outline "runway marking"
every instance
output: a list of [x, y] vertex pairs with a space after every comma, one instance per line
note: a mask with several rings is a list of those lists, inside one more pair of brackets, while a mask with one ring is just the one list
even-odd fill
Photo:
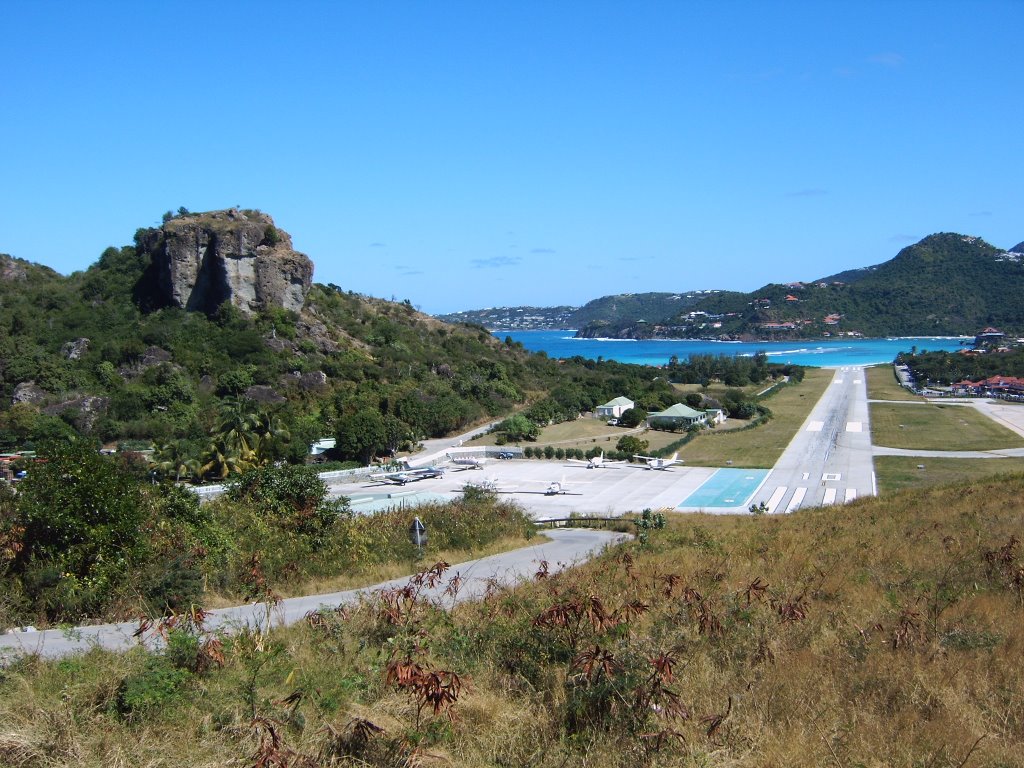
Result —
[[839, 481], [841, 478], [841, 473], [826, 473], [822, 475], [822, 481]]
[[858, 379], [856, 379], [852, 382], [855, 384], [860, 384], [862, 380]]
[[847, 488], [845, 492], [845, 503], [849, 503], [857, 498], [857, 492], [855, 488]]
[[842, 379], [837, 379], [833, 381], [833, 384], [836, 385], [844, 383], [844, 380]]
[[785, 511], [789, 513], [796, 509], [803, 500], [805, 496], [807, 489], [806, 487], [798, 487]]
[[806, 472], [802, 474], [802, 480], [806, 481], [807, 480], [809, 479], [809, 473]]
[[824, 422], [820, 421], [813, 421], [809, 423], [806, 431], [811, 432], [821, 432], [824, 426]]
[[786, 486], [780, 486], [774, 491], [767, 504], [767, 514], [773, 514], [780, 503], [785, 494], [788, 489]]
[[855, 432], [859, 433], [862, 432], [862, 422], [857, 421], [855, 422], [848, 422], [846, 426], [846, 432]]
[[825, 491], [823, 502], [823, 506], [827, 506], [835, 504], [836, 494], [836, 488], [829, 488]]

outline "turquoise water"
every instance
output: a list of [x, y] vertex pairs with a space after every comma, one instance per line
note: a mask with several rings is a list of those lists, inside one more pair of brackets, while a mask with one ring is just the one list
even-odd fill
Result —
[[687, 497], [677, 508], [681, 509], [706, 508], [728, 508], [745, 506], [767, 476], [771, 470], [739, 469], [723, 469], [718, 470], [696, 490]]
[[406, 509], [429, 503], [448, 503], [454, 498], [451, 494], [440, 494], [432, 492], [407, 490], [396, 490], [391, 492], [354, 494], [348, 499], [355, 514], [368, 515], [394, 508]]
[[509, 336], [530, 351], [543, 351], [553, 358], [580, 356], [592, 359], [600, 358], [626, 363], [650, 365], [665, 365], [674, 354], [682, 362], [692, 354], [752, 355], [763, 350], [771, 362], [800, 364], [805, 366], [826, 367], [890, 363], [899, 352], [909, 352], [913, 346], [919, 351], [957, 350], [972, 339], [941, 337], [911, 337], [880, 339], [829, 339], [816, 341], [730, 342], [695, 340], [646, 340], [574, 339], [572, 331], [555, 331], [494, 332], [496, 337], [503, 339]]

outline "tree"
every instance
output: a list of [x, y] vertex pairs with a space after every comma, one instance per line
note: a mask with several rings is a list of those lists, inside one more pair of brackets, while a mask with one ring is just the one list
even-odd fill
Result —
[[699, 409], [703, 402], [703, 395], [696, 393], [690, 393], [685, 396], [685, 402], [688, 407], [695, 409]]
[[496, 426], [495, 431], [503, 433], [509, 441], [518, 442], [525, 440], [535, 441], [539, 433], [539, 428], [534, 422], [522, 414], [516, 414], [506, 419]]
[[328, 488], [312, 466], [286, 466], [279, 467], [268, 466], [250, 470], [231, 483], [226, 492], [229, 498], [236, 501], [248, 501], [260, 514], [278, 527], [293, 531], [306, 537], [318, 546], [326, 543], [326, 534], [340, 516], [348, 512], [347, 500], [331, 501], [328, 497]]
[[177, 440], [157, 447], [149, 467], [164, 477], [174, 476], [175, 482], [180, 482], [182, 476], [193, 477], [199, 474], [199, 464], [194, 447], [184, 440]]
[[364, 464], [368, 464], [380, 452], [387, 447], [387, 435], [383, 417], [378, 411], [368, 409], [350, 414], [346, 414], [338, 418], [335, 425], [336, 451], [343, 459], [356, 460]]
[[[89, 440], [75, 439], [45, 446], [41, 452], [47, 461], [34, 464], [19, 489], [18, 514], [20, 525], [24, 528], [23, 547], [17, 557], [21, 570], [31, 569], [49, 574], [45, 580], [51, 587], [64, 585], [63, 592], [79, 599], [78, 609], [95, 610], [107, 601], [129, 575], [133, 565], [144, 557], [145, 543], [142, 523], [145, 514], [140, 487], [118, 463], [100, 454]], [[63, 605], [56, 613], [65, 613]]]
[[647, 420], [648, 412], [642, 408], [636, 407], [625, 410], [618, 420], [620, 426], [631, 428], [637, 427]]
[[625, 435], [619, 439], [616, 445], [616, 450], [621, 453], [630, 455], [643, 454], [648, 448], [648, 441], [636, 437], [632, 435]]

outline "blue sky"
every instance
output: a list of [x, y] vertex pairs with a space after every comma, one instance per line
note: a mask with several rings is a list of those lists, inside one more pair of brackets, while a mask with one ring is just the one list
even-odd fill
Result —
[[809, 279], [890, 259], [901, 248], [935, 231], [963, 231], [1007, 249], [1024, 239], [1024, 67], [1019, 41], [1024, 24], [1024, 2], [537, 2], [120, 3], [8, 2], [0, 5], [3, 42], [0, 88], [0, 250], [68, 273], [89, 266], [107, 246], [129, 244], [137, 227], [157, 225], [165, 210], [253, 207], [271, 214], [316, 265], [315, 280], [379, 297], [403, 299], [433, 313], [491, 306], [579, 304], [609, 293], [710, 288], [751, 290], [767, 282]]

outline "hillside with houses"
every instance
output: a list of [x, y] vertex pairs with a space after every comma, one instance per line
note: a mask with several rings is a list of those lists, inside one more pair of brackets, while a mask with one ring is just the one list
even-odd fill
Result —
[[911, 335], [973, 335], [988, 325], [1019, 335], [1024, 331], [1024, 242], [1007, 251], [991, 245], [980, 238], [952, 233], [933, 234], [904, 249], [888, 262], [815, 280], [772, 283], [748, 293], [721, 291], [703, 297], [685, 310], [653, 321], [647, 318], [624, 322], [597, 321], [578, 330], [579, 337], [775, 339]]

